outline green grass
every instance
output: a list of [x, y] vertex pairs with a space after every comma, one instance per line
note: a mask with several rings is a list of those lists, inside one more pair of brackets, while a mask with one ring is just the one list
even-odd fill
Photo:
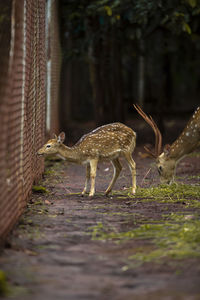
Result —
[[162, 199], [170, 200], [172, 199], [177, 200], [190, 197], [195, 198], [195, 199], [200, 198], [200, 186], [189, 185], [183, 184], [173, 183], [175, 184], [167, 185], [160, 185], [156, 187], [146, 188], [137, 188], [136, 195], [136, 197], [154, 198], [156, 200], [164, 200]]
[[[118, 243], [124, 243], [128, 242], [133, 241], [134, 246], [137, 244], [134, 241], [143, 240], [143, 247], [134, 248], [132, 252], [133, 254], [129, 256], [129, 260], [133, 260], [139, 263], [150, 262], [160, 262], [164, 259], [182, 259], [187, 258], [200, 257], [200, 222], [198, 209], [200, 208], [200, 186], [196, 185], [174, 184], [170, 185], [161, 185], [156, 187], [146, 188], [138, 188], [135, 196], [128, 192], [124, 192], [131, 201], [153, 202], [154, 201], [165, 204], [170, 203], [184, 203], [184, 209], [196, 209], [196, 214], [186, 214], [186, 210], [181, 213], [163, 214], [161, 218], [155, 222], [151, 220], [141, 220], [139, 227], [137, 223], [133, 224], [131, 229], [126, 231], [120, 231], [120, 229], [112, 228], [107, 224], [99, 223], [91, 228], [91, 236], [93, 240], [108, 241], [112, 241]], [[117, 194], [115, 191], [115, 195], [117, 198]]]
[[0, 296], [6, 296], [8, 293], [8, 286], [6, 276], [4, 271], [0, 270]]
[[136, 200], [139, 198], [143, 200], [141, 201], [156, 201], [160, 203], [167, 203], [186, 202], [189, 206], [193, 207], [200, 208], [200, 186], [196, 185], [181, 184], [175, 183], [171, 185], [160, 185], [156, 187], [144, 188], [137, 187], [136, 193], [137, 194], [133, 195], [129, 192], [126, 192], [128, 197], [131, 198], [135, 198]]
[[[129, 257], [129, 259], [141, 262], [148, 262], [153, 261], [160, 262], [163, 258], [180, 259], [191, 257], [200, 257], [200, 219], [195, 217], [197, 216], [176, 214], [174, 213], [168, 216], [168, 220], [163, 220], [158, 224], [143, 224], [140, 226], [131, 230], [123, 232], [117, 232], [114, 228], [109, 228], [100, 223], [93, 227], [91, 234], [93, 240], [99, 240], [103, 241], [110, 240], [117, 242], [124, 242], [132, 240], [143, 240], [148, 243], [148, 247], [139, 248], [134, 254]], [[151, 246], [149, 248], [149, 242]]]
[[48, 193], [48, 191], [45, 187], [41, 186], [39, 186], [33, 185], [32, 188], [32, 192], [36, 193], [40, 193], [45, 194], [43, 193]]

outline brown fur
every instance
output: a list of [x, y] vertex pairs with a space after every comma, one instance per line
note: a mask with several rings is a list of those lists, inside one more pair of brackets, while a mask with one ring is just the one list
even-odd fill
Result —
[[100, 127], [85, 135], [72, 147], [68, 147], [63, 144], [66, 135], [62, 132], [57, 138], [49, 140], [42, 148], [38, 150], [38, 154], [41, 155], [55, 154], [70, 162], [81, 164], [86, 164], [86, 180], [82, 195], [84, 195], [87, 191], [88, 183], [91, 178], [91, 186], [89, 195], [93, 196], [95, 192], [95, 181], [97, 166], [98, 162], [102, 160], [108, 160], [112, 162], [114, 168], [114, 172], [112, 180], [105, 193], [109, 194], [120, 173], [122, 168], [118, 157], [124, 157], [128, 164], [132, 175], [132, 193], [135, 193], [136, 187], [136, 172], [135, 163], [132, 158], [132, 153], [134, 150], [136, 143], [136, 133], [132, 129], [121, 123], [112, 123]]

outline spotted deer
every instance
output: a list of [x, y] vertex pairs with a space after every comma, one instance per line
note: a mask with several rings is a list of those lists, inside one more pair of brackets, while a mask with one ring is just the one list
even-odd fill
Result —
[[156, 163], [160, 178], [161, 183], [165, 183], [170, 184], [174, 181], [174, 175], [175, 177], [177, 163], [185, 156], [189, 154], [195, 150], [200, 144], [200, 107], [198, 107], [184, 129], [178, 138], [173, 142], [171, 146], [167, 145], [164, 147], [163, 152], [161, 151], [162, 145], [162, 136], [156, 124], [151, 116], [147, 116], [144, 112], [138, 105], [133, 105], [137, 111], [143, 118], [152, 128], [155, 134], [155, 150], [153, 153], [149, 148], [145, 147], [145, 149], [152, 157], [156, 158]]
[[91, 178], [91, 186], [89, 196], [93, 196], [95, 193], [95, 181], [98, 161], [108, 160], [112, 163], [114, 170], [113, 177], [105, 193], [107, 195], [110, 193], [120, 173], [122, 168], [119, 157], [124, 157], [127, 162], [131, 172], [132, 178], [132, 192], [134, 195], [136, 188], [136, 168], [135, 163], [132, 157], [132, 153], [136, 144], [136, 133], [130, 128], [120, 123], [112, 123], [97, 128], [91, 132], [83, 136], [74, 146], [70, 147], [63, 144], [65, 137], [65, 133], [61, 132], [57, 138], [49, 140], [42, 148], [37, 151], [38, 155], [42, 155], [55, 154], [65, 160], [74, 163], [86, 165], [86, 179], [84, 188], [81, 195], [87, 193], [88, 184]]

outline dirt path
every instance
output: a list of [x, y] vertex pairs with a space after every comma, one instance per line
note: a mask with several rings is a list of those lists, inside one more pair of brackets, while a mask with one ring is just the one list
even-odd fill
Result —
[[[169, 221], [167, 216], [172, 213], [180, 215], [199, 221], [200, 207], [188, 204], [189, 199], [166, 201], [158, 201], [140, 196], [130, 198], [123, 188], [130, 186], [130, 176], [128, 168], [125, 166], [121, 175], [116, 184], [115, 189], [119, 191], [110, 197], [105, 197], [102, 192], [106, 189], [112, 173], [110, 164], [104, 163], [99, 166], [96, 189], [97, 193], [93, 199], [80, 197], [79, 193], [83, 189], [85, 173], [83, 167], [59, 162], [55, 162], [53, 167], [49, 169], [42, 184], [50, 192], [46, 194], [34, 194], [25, 214], [14, 231], [0, 257], [0, 269], [6, 273], [8, 285], [7, 294], [3, 299], [7, 299], [12, 296], [12, 299], [28, 300], [83, 299], [87, 300], [94, 299], [112, 299], [117, 300], [128, 299], [179, 299], [192, 300], [200, 299], [200, 257], [191, 256], [181, 259], [165, 257], [158, 262], [150, 259], [144, 263], [139, 264], [137, 259], [130, 259], [131, 255], [156, 248], [152, 238], [130, 238], [120, 241], [119, 236], [111, 238], [110, 233], [117, 234], [121, 232], [128, 232], [146, 224], [161, 224], [163, 219]], [[200, 170], [199, 157], [191, 156], [182, 161], [178, 169], [178, 178], [183, 182], [198, 186]], [[152, 160], [146, 159], [142, 160], [137, 154], [140, 149], [136, 149], [135, 156], [137, 164], [137, 177], [138, 185], [141, 185], [142, 179], [150, 166]], [[158, 182], [155, 172], [150, 174], [142, 186], [147, 187]], [[195, 195], [195, 204], [200, 199]]]

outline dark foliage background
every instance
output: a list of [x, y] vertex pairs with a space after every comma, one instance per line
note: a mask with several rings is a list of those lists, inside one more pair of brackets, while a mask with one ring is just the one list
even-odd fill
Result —
[[200, 0], [134, 0], [97, 0], [93, 1], [61, 0], [60, 5], [60, 23], [63, 58], [61, 88], [61, 113], [62, 127], [74, 120], [78, 121], [95, 120], [96, 126], [113, 121], [126, 121], [134, 110], [131, 104], [138, 103], [147, 111], [154, 114], [162, 127], [162, 117], [169, 113], [191, 112], [199, 105], [200, 79]]

